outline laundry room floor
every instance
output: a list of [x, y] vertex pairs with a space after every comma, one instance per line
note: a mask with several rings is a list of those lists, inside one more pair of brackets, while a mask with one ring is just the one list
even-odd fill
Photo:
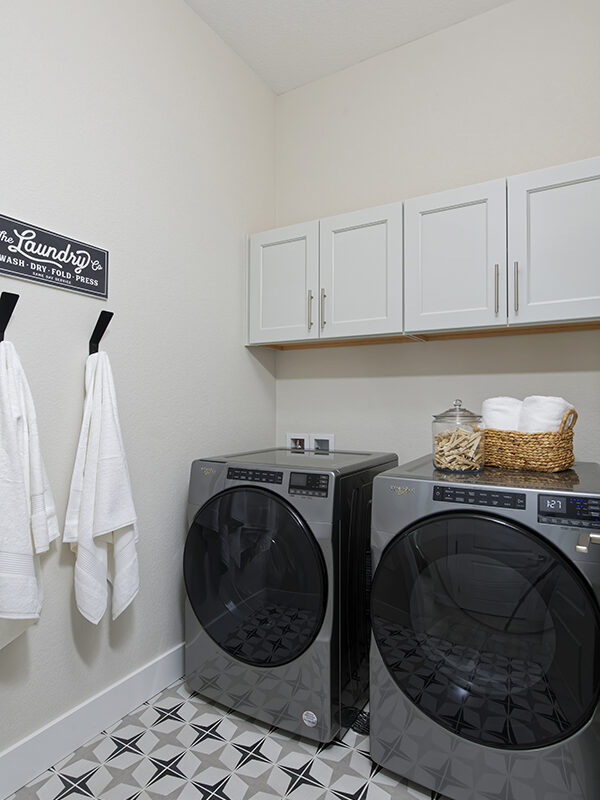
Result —
[[86, 798], [105, 800], [262, 800], [426, 800], [446, 800], [439, 795], [404, 781], [376, 765], [369, 759], [368, 736], [351, 729], [342, 739], [323, 746], [236, 715], [233, 711], [213, 706], [188, 690], [181, 679], [55, 765], [12, 796], [9, 800], [56, 800]]

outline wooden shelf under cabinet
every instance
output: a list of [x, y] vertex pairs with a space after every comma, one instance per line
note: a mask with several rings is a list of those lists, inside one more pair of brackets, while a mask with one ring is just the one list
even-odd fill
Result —
[[414, 342], [424, 342], [448, 340], [521, 335], [579, 331], [600, 330], [600, 320], [582, 321], [557, 323], [529, 326], [514, 326], [498, 328], [449, 331], [413, 334], [402, 334], [385, 336], [324, 340], [302, 341], [270, 344], [250, 345], [263, 348], [279, 350], [291, 350], [324, 348]]

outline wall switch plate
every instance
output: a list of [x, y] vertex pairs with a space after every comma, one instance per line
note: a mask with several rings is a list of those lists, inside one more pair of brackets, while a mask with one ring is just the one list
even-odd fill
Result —
[[328, 453], [334, 451], [334, 434], [330, 433], [311, 433], [309, 440], [309, 448], [318, 453]]
[[305, 450], [309, 449], [309, 434], [305, 433], [286, 433], [286, 448], [292, 450], [301, 452]]

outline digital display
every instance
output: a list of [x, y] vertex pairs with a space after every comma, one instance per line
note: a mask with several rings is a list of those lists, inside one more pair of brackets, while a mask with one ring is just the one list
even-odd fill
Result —
[[290, 486], [299, 487], [305, 487], [307, 484], [307, 480], [308, 476], [307, 473], [302, 473], [292, 472], [290, 475]]
[[544, 512], [552, 514], [566, 514], [566, 502], [564, 497], [550, 496], [540, 496], [539, 500], [540, 506], [540, 512]]
[[567, 514], [567, 509], [564, 497], [553, 497], [550, 495], [542, 495], [540, 498], [540, 511], [545, 511], [551, 514]]
[[329, 476], [326, 474], [291, 472], [289, 483], [289, 493], [306, 497], [328, 497]]
[[575, 527], [600, 529], [600, 497], [538, 495], [538, 521], [549, 524], [559, 525], [565, 527]]

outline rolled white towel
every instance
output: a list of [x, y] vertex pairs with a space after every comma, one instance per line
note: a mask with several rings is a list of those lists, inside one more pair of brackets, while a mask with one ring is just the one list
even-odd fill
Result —
[[558, 431], [564, 415], [573, 405], [562, 397], [544, 396], [529, 396], [524, 399], [521, 411], [518, 430], [522, 432], [554, 432]]
[[482, 414], [484, 427], [503, 430], [518, 430], [519, 420], [521, 412], [522, 401], [512, 397], [500, 397], [489, 398], [483, 401], [482, 406]]

